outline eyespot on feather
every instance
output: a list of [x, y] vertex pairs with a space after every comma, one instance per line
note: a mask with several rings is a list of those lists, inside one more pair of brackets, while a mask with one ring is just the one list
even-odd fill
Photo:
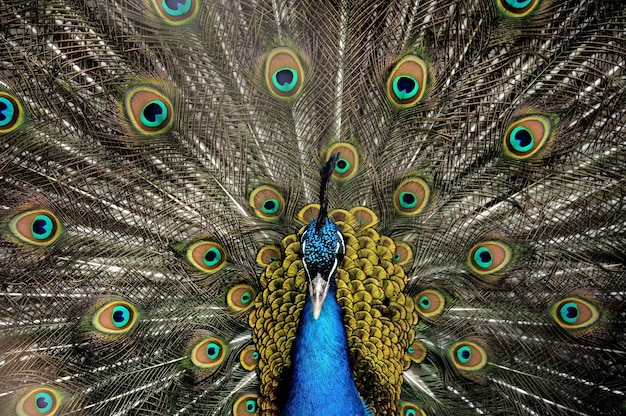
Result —
[[240, 354], [240, 363], [245, 370], [249, 371], [253, 371], [257, 364], [259, 358], [259, 354], [256, 350], [256, 346], [252, 345], [243, 349]]
[[408, 402], [401, 402], [399, 408], [399, 415], [404, 416], [426, 416], [425, 412], [419, 407], [418, 406]]
[[410, 178], [403, 181], [396, 189], [394, 193], [393, 202], [396, 209], [401, 215], [411, 216], [420, 213], [426, 206], [429, 200], [430, 194], [430, 189], [427, 183], [422, 178]]
[[487, 360], [487, 356], [484, 349], [476, 343], [469, 341], [465, 341], [454, 344], [450, 349], [450, 352], [453, 365], [459, 370], [468, 371], [476, 371], [482, 369], [486, 364]]
[[152, 5], [159, 17], [163, 19], [167, 23], [173, 25], [181, 25], [193, 20], [197, 13], [198, 9], [198, 0], [152, 0]]
[[131, 87], [127, 90], [124, 100], [124, 111], [134, 131], [142, 135], [156, 135], [166, 133], [171, 127], [173, 123], [173, 106], [169, 99], [161, 92], [153, 86], [145, 85]]
[[327, 159], [329, 159], [332, 154], [339, 154], [339, 158], [337, 159], [335, 167], [332, 172], [332, 177], [338, 181], [342, 182], [352, 178], [356, 173], [358, 169], [359, 159], [357, 151], [355, 147], [347, 143], [335, 143], [327, 150]]
[[560, 327], [570, 331], [588, 328], [595, 323], [596, 323], [600, 315], [598, 309], [591, 303], [579, 297], [567, 297], [552, 305], [550, 312], [551, 316]]
[[236, 401], [233, 406], [233, 416], [243, 416], [256, 415], [258, 408], [257, 400], [257, 396], [249, 394], [244, 396], [243, 396]]
[[415, 302], [418, 314], [425, 318], [433, 318], [441, 314], [445, 307], [445, 298], [438, 290], [428, 289], [418, 293], [415, 297]]
[[266, 267], [274, 261], [278, 261], [282, 259], [281, 251], [279, 247], [274, 245], [269, 245], [271, 246], [266, 246], [261, 248], [257, 254], [256, 261], [259, 266]]
[[138, 313], [136, 308], [128, 302], [119, 300], [107, 303], [98, 309], [93, 316], [92, 321], [93, 326], [99, 331], [105, 334], [116, 335], [122, 334], [130, 331], [137, 321]]
[[395, 264], [402, 265], [406, 264], [412, 260], [413, 260], [413, 254], [412, 249], [409, 244], [401, 242], [397, 242], [395, 251], [393, 255], [393, 261]]
[[231, 309], [238, 312], [247, 310], [253, 305], [256, 294], [254, 290], [250, 285], [244, 284], [239, 284], [234, 286], [228, 291], [227, 298], [227, 303]]
[[374, 211], [366, 207], [362, 206], [358, 206], [353, 208], [349, 211], [352, 215], [358, 222], [358, 230], [364, 230], [372, 227], [378, 223], [378, 217]]
[[423, 343], [418, 341], [414, 341], [407, 349], [407, 355], [411, 361], [418, 364], [424, 361], [425, 357], [426, 359], [427, 352], [426, 348]]
[[26, 391], [17, 403], [16, 408], [17, 415], [22, 416], [51, 416], [55, 414], [59, 408], [62, 398], [62, 393], [52, 387], [38, 387]]
[[509, 126], [504, 136], [504, 153], [508, 156], [517, 159], [526, 159], [535, 156], [543, 148], [550, 137], [552, 132], [551, 121], [547, 117], [540, 115], [533, 115], [518, 120]]
[[495, 273], [505, 268], [509, 263], [512, 257], [511, 249], [506, 245], [499, 241], [485, 241], [473, 246], [468, 255], [467, 261], [470, 268], [473, 272], [479, 275], [487, 275]]
[[285, 208], [285, 201], [282, 195], [274, 188], [266, 185], [262, 185], [254, 189], [251, 194], [249, 201], [257, 216], [263, 220], [272, 221], [278, 220], [284, 212]]
[[297, 97], [300, 93], [305, 80], [303, 69], [300, 60], [294, 51], [286, 47], [277, 47], [268, 53], [265, 64], [265, 78], [266, 84], [269, 90], [275, 97], [288, 100]]
[[190, 357], [191, 361], [195, 366], [205, 370], [215, 370], [223, 362], [226, 355], [226, 345], [223, 341], [213, 337], [206, 338], [196, 343], [192, 348]]
[[37, 209], [24, 212], [17, 215], [10, 220], [8, 224], [11, 234], [23, 242], [36, 246], [48, 246], [55, 242], [61, 234], [62, 228], [61, 224], [55, 214], [48, 210], [42, 209]]
[[0, 90], [0, 134], [8, 133], [16, 129], [22, 125], [25, 119], [25, 113], [21, 103], [13, 94]]
[[218, 243], [210, 241], [199, 241], [188, 247], [186, 256], [191, 265], [201, 271], [209, 273], [215, 273], [225, 267], [226, 263], [226, 253], [223, 247]]
[[526, 16], [535, 9], [535, 7], [539, 4], [539, 0], [496, 0], [499, 10], [505, 15], [509, 17], [517, 18]]
[[403, 58], [396, 64], [388, 78], [386, 89], [387, 95], [391, 102], [398, 108], [403, 109], [411, 107], [417, 104], [424, 96], [426, 84], [428, 77], [428, 71], [426, 63], [420, 58], [414, 55], [410, 55]]

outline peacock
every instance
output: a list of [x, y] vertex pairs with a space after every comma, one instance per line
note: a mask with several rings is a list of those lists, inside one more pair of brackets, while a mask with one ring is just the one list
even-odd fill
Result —
[[326, 416], [539, 415], [626, 415], [626, 4], [609, 0], [321, 0], [0, 0], [0, 414], [5, 415], [322, 415]]

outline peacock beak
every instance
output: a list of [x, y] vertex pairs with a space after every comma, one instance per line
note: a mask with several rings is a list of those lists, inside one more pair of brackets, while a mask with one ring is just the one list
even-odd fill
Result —
[[327, 295], [330, 285], [329, 280], [327, 280], [319, 273], [317, 273], [316, 277], [310, 281], [309, 287], [310, 295], [312, 300], [313, 312], [313, 317], [317, 320], [321, 313], [324, 301]]

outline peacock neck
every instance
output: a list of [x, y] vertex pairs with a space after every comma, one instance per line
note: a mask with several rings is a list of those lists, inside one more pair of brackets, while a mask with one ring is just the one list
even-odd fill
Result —
[[282, 413], [284, 416], [297, 415], [351, 416], [355, 415], [364, 416], [369, 415], [358, 393], [350, 367], [346, 334], [344, 329], [341, 309], [336, 300], [336, 286], [332, 283], [318, 320], [313, 319], [312, 302], [308, 292], [300, 320], [295, 341], [292, 348], [291, 356], [292, 376], [287, 401]]

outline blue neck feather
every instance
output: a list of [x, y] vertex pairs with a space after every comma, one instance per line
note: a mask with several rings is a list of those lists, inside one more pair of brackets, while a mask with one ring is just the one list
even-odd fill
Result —
[[287, 401], [282, 413], [283, 416], [370, 416], [357, 391], [350, 368], [346, 335], [343, 325], [342, 312], [336, 300], [336, 288], [333, 282], [325, 299], [321, 313], [317, 321], [313, 317], [312, 303], [308, 292], [291, 354], [292, 375]]

